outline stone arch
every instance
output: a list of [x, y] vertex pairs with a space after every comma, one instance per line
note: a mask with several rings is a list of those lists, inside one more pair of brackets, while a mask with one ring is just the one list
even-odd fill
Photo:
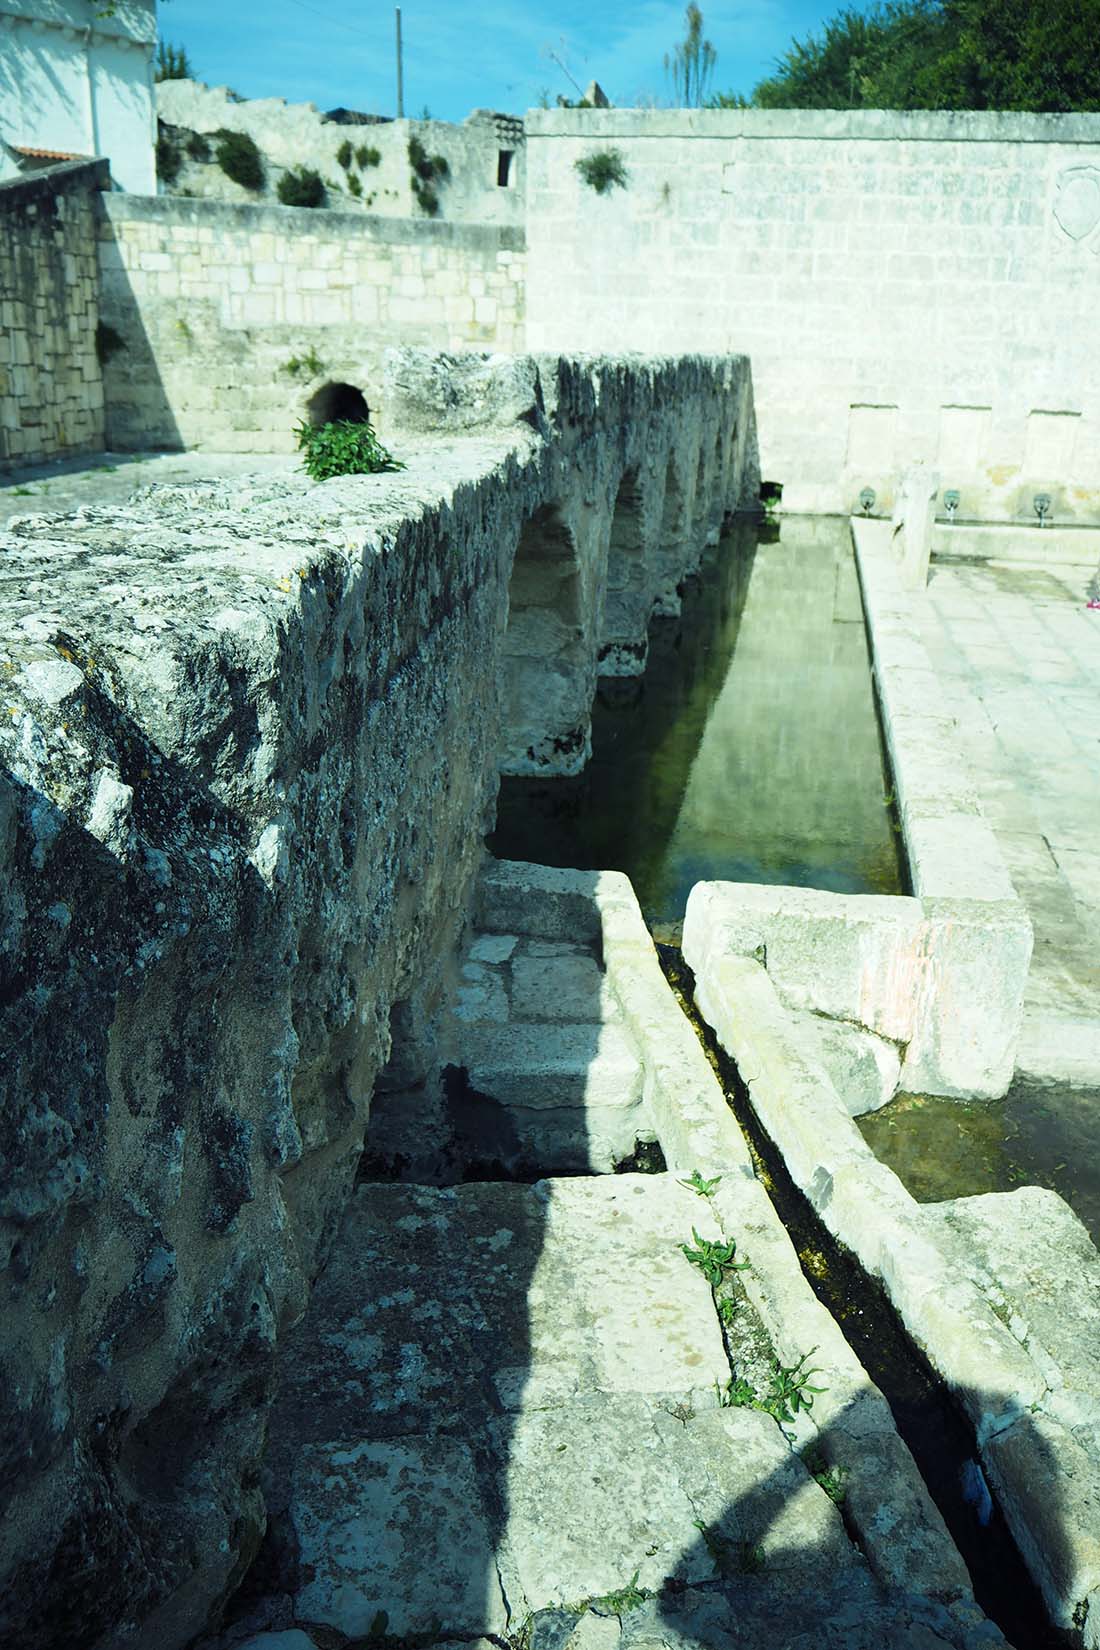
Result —
[[331, 422], [344, 421], [356, 423], [370, 423], [370, 410], [363, 392], [355, 386], [344, 382], [330, 381], [319, 388], [310, 398], [306, 405], [306, 413], [309, 423], [316, 428]]
[[695, 481], [692, 504], [692, 531], [695, 542], [691, 547], [694, 552], [701, 549], [703, 536], [706, 530], [708, 510], [708, 487], [707, 444], [705, 437], [700, 440], [695, 471]]
[[636, 675], [644, 671], [648, 648], [647, 631], [651, 605], [650, 574], [645, 555], [644, 507], [637, 466], [626, 470], [620, 478], [611, 522], [607, 566], [607, 578], [598, 666], [601, 674], [617, 676]]
[[661, 550], [672, 551], [679, 543], [684, 531], [684, 503], [683, 490], [673, 457], [670, 455], [667, 466], [661, 526]]
[[580, 772], [589, 754], [589, 711], [594, 684], [586, 641], [580, 571], [574, 535], [555, 503], [541, 506], [524, 524], [518, 541], [509, 588], [507, 626], [502, 645], [502, 733], [501, 772], [513, 774], [564, 774]]
[[678, 587], [681, 579], [685, 545], [688, 535], [685, 492], [675, 457], [671, 452], [667, 462], [659, 536], [656, 548], [653, 612], [658, 616], [677, 616], [681, 607]]

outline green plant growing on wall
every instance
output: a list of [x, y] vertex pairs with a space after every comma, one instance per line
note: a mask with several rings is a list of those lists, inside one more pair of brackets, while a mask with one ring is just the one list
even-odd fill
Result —
[[419, 138], [414, 133], [408, 140], [407, 151], [411, 169], [411, 191], [426, 216], [435, 217], [440, 213], [440, 202], [436, 185], [447, 181], [450, 176], [450, 168], [446, 157], [438, 154], [430, 155]]
[[318, 172], [309, 168], [299, 168], [284, 173], [277, 183], [277, 194], [281, 204], [303, 208], [317, 208], [323, 206], [326, 197], [325, 184]]
[[248, 134], [222, 129], [215, 134], [218, 140], [215, 159], [227, 177], [248, 189], [258, 193], [265, 185], [265, 171], [261, 154], [255, 142]]
[[312, 345], [300, 356], [292, 356], [283, 364], [281, 370], [291, 376], [296, 377], [302, 375], [310, 377], [318, 377], [325, 369], [325, 364]]
[[182, 155], [175, 143], [163, 133], [159, 133], [156, 144], [156, 169], [158, 180], [169, 187], [177, 181], [182, 165]]
[[616, 148], [591, 152], [574, 162], [574, 166], [585, 184], [602, 196], [617, 187], [627, 188], [629, 176], [621, 151]]
[[100, 320], [96, 325], [95, 340], [96, 354], [101, 366], [105, 365], [113, 355], [127, 348], [125, 339], [113, 326]]
[[212, 156], [209, 142], [203, 134], [196, 132], [191, 132], [185, 145], [188, 156], [196, 162], [208, 162]]
[[303, 454], [303, 466], [313, 480], [319, 481], [342, 475], [367, 474], [404, 469], [405, 465], [394, 457], [378, 440], [369, 423], [341, 420], [315, 426], [303, 421], [295, 429], [298, 447]]
[[357, 147], [355, 151], [355, 159], [360, 169], [363, 170], [380, 165], [381, 160], [381, 153], [377, 148], [363, 144]]
[[351, 167], [353, 156], [353, 147], [349, 139], [345, 139], [336, 151], [336, 159], [339, 166], [346, 171]]
[[349, 173], [347, 180], [347, 187], [350, 194], [358, 199], [362, 194], [362, 183], [358, 173]]

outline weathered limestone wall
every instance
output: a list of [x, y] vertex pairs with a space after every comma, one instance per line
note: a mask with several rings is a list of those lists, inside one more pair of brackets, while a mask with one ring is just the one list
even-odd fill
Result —
[[[257, 1478], [276, 1341], [301, 1308], [354, 1177], [377, 1077], [433, 1071], [432, 1023], [470, 905], [502, 749], [514, 747], [507, 638], [513, 562], [526, 525], [549, 508], [565, 523], [595, 520], [581, 619], [593, 660], [599, 651], [614, 503], [626, 473], [644, 463], [689, 475], [718, 435], [713, 410], [747, 382], [744, 362], [467, 360], [459, 405], [452, 365], [401, 353], [389, 399], [404, 472], [322, 483], [265, 476], [150, 490], [122, 508], [16, 520], [2, 537], [5, 715], [0, 726], [0, 1045], [6, 1049], [0, 1105], [0, 1206], [6, 1335], [0, 1371], [0, 1637], [27, 1650], [70, 1644], [176, 1650], [198, 1631], [255, 1550], [264, 1518]], [[724, 469], [706, 487], [715, 512], [758, 478]]]
[[[212, 88], [193, 80], [168, 80], [156, 86], [158, 117], [171, 126], [206, 136], [213, 151], [215, 134], [221, 130], [246, 132], [262, 151], [267, 177], [263, 198], [274, 203], [278, 181], [284, 172], [306, 167], [317, 171], [325, 181], [332, 205], [342, 210], [365, 211], [382, 217], [421, 218], [424, 212], [413, 193], [408, 143], [415, 135], [430, 156], [440, 155], [448, 162], [447, 178], [434, 184], [444, 221], [522, 224], [524, 208], [524, 133], [521, 119], [477, 109], [462, 124], [432, 120], [389, 120], [363, 126], [330, 121], [312, 104], [289, 104], [282, 98], [239, 100], [224, 87]], [[238, 202], [256, 202], [256, 196], [226, 176], [214, 159], [199, 162], [189, 156], [185, 138], [180, 147], [182, 170], [167, 192]], [[376, 151], [379, 158], [344, 169], [336, 158], [343, 143]], [[359, 195], [348, 186], [353, 175], [359, 179]], [[512, 156], [503, 167], [501, 154]]]
[[[936, 465], [945, 487], [961, 491], [960, 515], [1033, 519], [1032, 497], [1039, 490], [1052, 493], [1054, 520], [1100, 520], [1100, 333], [1095, 324], [1100, 228], [1100, 117], [1093, 115], [907, 114], [872, 111], [531, 111], [528, 120], [529, 348], [625, 348], [644, 337], [647, 348], [737, 350], [753, 360], [764, 477], [785, 484], [784, 507], [810, 512], [853, 508], [861, 487], [870, 484], [888, 513], [896, 473], [917, 459]], [[582, 182], [574, 162], [606, 148], [619, 150], [629, 174], [627, 185], [599, 196]]]
[[98, 271], [96, 260], [95, 202], [109, 179], [105, 162], [66, 164], [31, 177], [0, 184], [0, 470], [49, 458], [100, 450], [104, 444], [104, 393], [96, 345]]
[[332, 211], [112, 195], [103, 197], [99, 239], [102, 315], [123, 341], [105, 367], [109, 446], [122, 450], [183, 446], [222, 451], [291, 451], [294, 425], [306, 416], [309, 399], [328, 382], [349, 383], [362, 391], [373, 414], [379, 406], [384, 349], [402, 343], [449, 350], [476, 348], [516, 351], [523, 342], [523, 232], [502, 226], [396, 222]]

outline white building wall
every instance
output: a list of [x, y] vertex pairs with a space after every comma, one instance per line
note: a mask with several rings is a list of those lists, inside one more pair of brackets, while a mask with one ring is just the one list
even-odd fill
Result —
[[[527, 114], [528, 349], [742, 352], [752, 359], [763, 476], [785, 484], [784, 505], [807, 510], [848, 509], [866, 484], [888, 509], [896, 473], [915, 459], [938, 465], [944, 486], [960, 488], [962, 514], [1031, 518], [1035, 492], [1051, 492], [1056, 519], [1097, 521], [1100, 510], [1100, 116], [882, 112], [555, 110]], [[574, 163], [606, 148], [621, 152], [627, 183], [600, 196], [582, 182]]]
[[127, 191], [150, 194], [156, 192], [155, 155], [156, 126], [153, 83], [153, 56], [156, 39], [155, 0], [119, 0], [113, 16], [100, 16], [96, 0], [0, 0], [0, 138], [3, 144], [109, 158], [114, 182]]

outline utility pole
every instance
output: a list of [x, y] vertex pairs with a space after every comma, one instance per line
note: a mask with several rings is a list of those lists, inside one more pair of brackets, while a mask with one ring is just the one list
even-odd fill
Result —
[[401, 7], [395, 7], [396, 25], [396, 64], [397, 86], [397, 118], [401, 119], [404, 115], [403, 83], [402, 30]]

